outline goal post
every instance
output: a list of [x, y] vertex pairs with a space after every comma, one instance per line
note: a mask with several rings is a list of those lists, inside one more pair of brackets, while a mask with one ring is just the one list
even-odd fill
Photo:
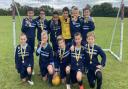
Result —
[[[123, 35], [124, 25], [123, 21], [124, 17], [124, 0], [122, 0], [121, 3], [120, 7], [118, 11], [117, 18], [116, 16], [115, 24], [112, 34], [111, 42], [110, 43], [110, 47], [108, 49], [104, 49], [104, 51], [107, 51], [111, 53], [117, 60], [122, 61], [123, 53]], [[119, 51], [120, 51], [118, 56], [117, 54], [113, 52], [112, 47], [113, 42], [115, 34], [117, 27], [116, 29], [117, 25], [117, 21], [119, 17], [120, 15], [120, 44]]]

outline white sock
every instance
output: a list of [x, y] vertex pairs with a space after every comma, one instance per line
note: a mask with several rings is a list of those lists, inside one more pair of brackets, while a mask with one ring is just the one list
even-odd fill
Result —
[[71, 88], [70, 84], [68, 84], [66, 85], [67, 89], [71, 89]]

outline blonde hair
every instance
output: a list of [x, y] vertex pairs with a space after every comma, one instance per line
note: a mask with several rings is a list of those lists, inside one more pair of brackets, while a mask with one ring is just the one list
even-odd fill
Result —
[[41, 34], [41, 36], [46, 35], [48, 38], [48, 34], [46, 30], [43, 30]]
[[95, 37], [96, 39], [95, 34], [94, 32], [88, 32], [87, 34], [87, 38], [91, 36], [92, 38], [93, 36], [95, 40]]
[[27, 38], [26, 34], [22, 33], [21, 33], [19, 37], [19, 38], [23, 36], [25, 36]]
[[78, 11], [79, 13], [79, 9], [75, 6], [73, 8], [72, 6], [71, 13], [73, 13], [73, 11]]

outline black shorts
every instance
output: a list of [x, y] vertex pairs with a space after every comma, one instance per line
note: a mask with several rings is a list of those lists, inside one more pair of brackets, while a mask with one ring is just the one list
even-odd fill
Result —
[[22, 66], [19, 72], [21, 80], [22, 79], [23, 79], [27, 77], [28, 76], [27, 67], [23, 66]]
[[66, 76], [66, 66], [61, 65], [60, 68], [60, 75], [61, 79], [64, 79]]

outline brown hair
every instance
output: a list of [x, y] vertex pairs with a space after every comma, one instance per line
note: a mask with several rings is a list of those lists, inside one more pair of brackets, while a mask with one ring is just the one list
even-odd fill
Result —
[[45, 9], [41, 7], [39, 11], [41, 12], [41, 11], [45, 12]]
[[64, 37], [61, 35], [60, 34], [57, 38], [57, 42], [62, 41], [62, 40], [65, 41]]
[[28, 7], [27, 9], [27, 13], [29, 11], [33, 11], [34, 13], [34, 9], [32, 7]]
[[89, 10], [91, 13], [91, 9], [89, 7], [85, 7], [83, 10], [83, 12], [87, 10]]
[[74, 38], [77, 36], [83, 37], [82, 36], [80, 32], [76, 32], [74, 35]]
[[68, 7], [64, 7], [62, 11], [62, 12], [67, 11], [68, 11], [69, 14], [69, 10]]

